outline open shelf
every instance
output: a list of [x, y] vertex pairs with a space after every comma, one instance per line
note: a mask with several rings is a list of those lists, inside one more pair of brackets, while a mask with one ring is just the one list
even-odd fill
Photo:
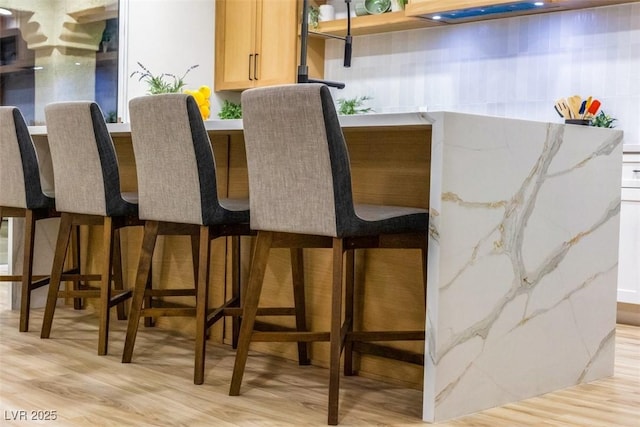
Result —
[[[476, 21], [528, 15], [542, 13], [555, 12], [636, 2], [638, 0], [547, 0], [544, 7], [516, 12], [473, 17], [464, 19], [434, 21], [428, 17], [434, 13], [465, 7], [470, 7], [476, 4], [492, 4], [491, 0], [482, 1], [458, 0], [443, 0], [439, 1], [423, 0], [413, 0], [406, 7], [406, 11], [391, 12], [375, 15], [356, 16], [351, 18], [351, 29], [352, 35], [364, 35], [450, 25]], [[320, 22], [318, 28], [309, 30], [335, 36], [344, 36], [346, 32], [347, 19]], [[505, 1], [496, 1], [493, 3], [505, 3]], [[321, 35], [311, 34], [315, 37], [322, 37]]]
[[[352, 35], [364, 35], [431, 27], [441, 26], [445, 24], [434, 21], [416, 17], [407, 17], [403, 11], [391, 12], [375, 15], [356, 16], [351, 18], [351, 31]], [[332, 35], [344, 36], [346, 32], [347, 22], [346, 18], [337, 20], [320, 22], [318, 28], [314, 29], [310, 28], [310, 31], [314, 31]]]

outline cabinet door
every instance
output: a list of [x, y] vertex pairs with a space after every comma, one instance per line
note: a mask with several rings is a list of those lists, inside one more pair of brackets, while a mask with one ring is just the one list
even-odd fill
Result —
[[623, 188], [620, 217], [620, 240], [618, 274], [618, 301], [635, 304], [640, 304], [640, 188]]
[[254, 86], [266, 86], [289, 83], [294, 83], [296, 78], [297, 50], [297, 0], [260, 0], [258, 6], [256, 41], [257, 67], [255, 71]]
[[216, 27], [215, 32], [216, 36], [215, 67], [215, 90], [234, 90], [245, 89], [253, 86], [253, 71], [255, 50], [257, 6], [257, 0], [230, 1], [226, 0], [216, 0]]

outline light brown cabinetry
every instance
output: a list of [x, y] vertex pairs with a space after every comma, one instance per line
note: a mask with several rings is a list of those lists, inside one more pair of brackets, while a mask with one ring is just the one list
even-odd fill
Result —
[[297, 0], [216, 0], [216, 39], [215, 90], [240, 90], [255, 87], [295, 82], [297, 58]]

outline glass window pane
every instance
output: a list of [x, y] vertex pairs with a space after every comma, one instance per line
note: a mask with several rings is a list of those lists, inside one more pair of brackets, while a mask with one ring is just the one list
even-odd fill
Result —
[[0, 105], [11, 105], [19, 107], [29, 125], [44, 124], [44, 107], [51, 102], [78, 100], [95, 100], [100, 106], [108, 122], [115, 122], [117, 118], [118, 53], [119, 49], [118, 32], [118, 0], [92, 0], [71, 2], [64, 0], [11, 2], [0, 0], [0, 8], [5, 8], [11, 14], [0, 13]]

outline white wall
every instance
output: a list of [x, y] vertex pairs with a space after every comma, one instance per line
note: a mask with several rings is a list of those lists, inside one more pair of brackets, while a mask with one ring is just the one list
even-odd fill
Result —
[[[207, 85], [213, 89], [214, 83], [214, 62], [215, 46], [214, 42], [215, 0], [121, 0], [120, 4], [121, 22], [125, 25], [120, 29], [124, 47], [120, 75], [119, 111], [123, 121], [128, 121], [128, 111], [126, 105], [130, 99], [146, 94], [146, 85], [136, 77], [130, 78], [131, 73], [139, 69], [137, 62], [140, 62], [154, 74], [169, 73], [180, 76], [191, 66], [195, 64], [200, 66], [190, 72], [185, 79], [188, 89], [196, 89], [202, 85]], [[215, 117], [220, 108], [221, 102], [215, 94], [211, 96], [211, 117]]]
[[431, 110], [446, 110], [557, 122], [562, 120], [552, 107], [556, 99], [577, 94], [584, 97], [592, 95], [602, 101], [604, 112], [618, 118], [617, 128], [625, 130], [625, 144], [640, 144], [640, 3], [454, 25], [443, 28], [432, 28], [366, 36], [354, 37], [352, 68], [343, 68], [343, 42], [327, 41], [325, 78], [347, 83], [345, 90], [333, 90], [334, 97], [373, 96], [367, 104], [379, 112], [404, 111], [422, 107]]

